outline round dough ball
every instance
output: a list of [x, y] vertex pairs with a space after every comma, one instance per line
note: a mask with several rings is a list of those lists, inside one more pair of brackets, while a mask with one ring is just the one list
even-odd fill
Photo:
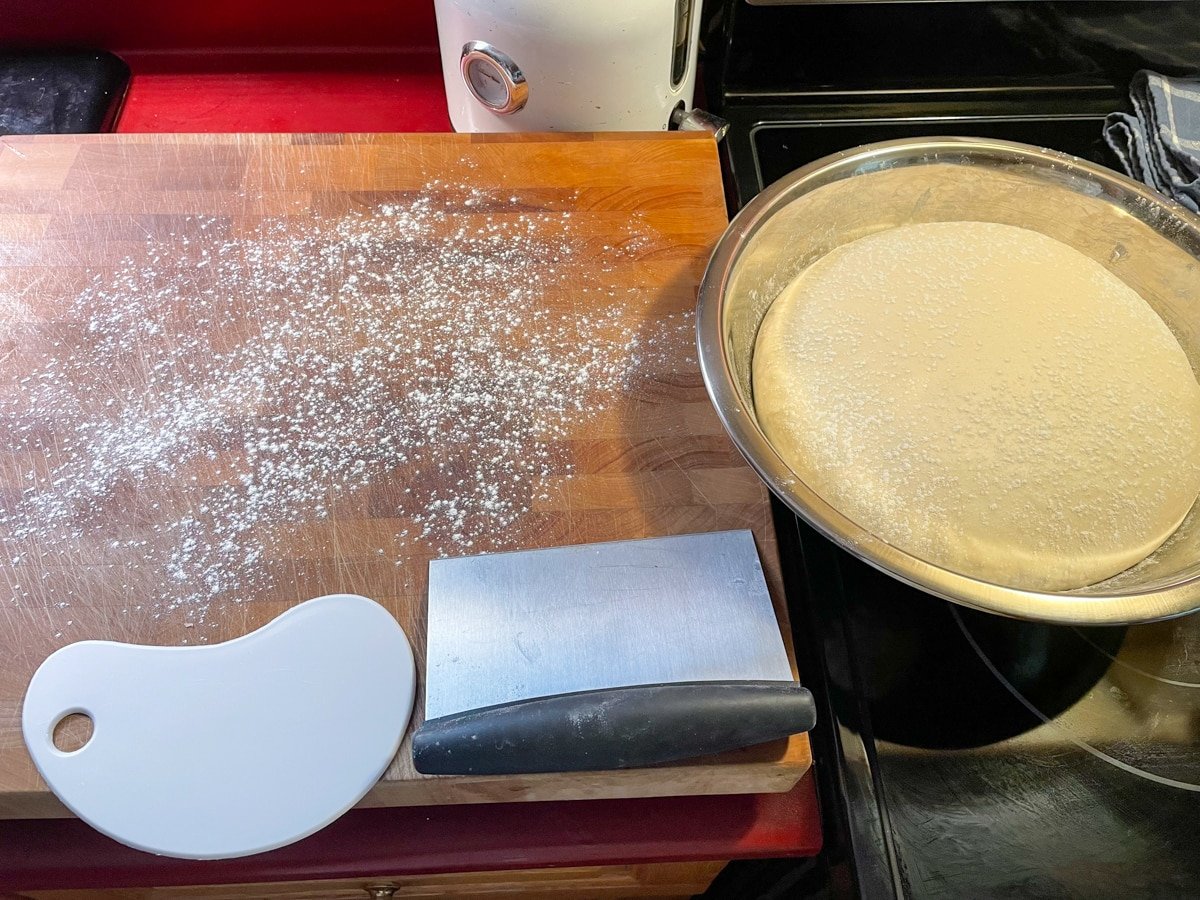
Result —
[[1200, 492], [1200, 387], [1185, 355], [1168, 328], [1139, 295], [1097, 263], [1052, 238], [1022, 228], [980, 221], [908, 225], [868, 236], [837, 248], [808, 268], [778, 296], [761, 325], [752, 366], [754, 401], [759, 423], [781, 457], [821, 497], [860, 526], [902, 550], [939, 566], [1002, 585], [1039, 590], [1068, 590], [1104, 580], [1148, 556], [1177, 528]]

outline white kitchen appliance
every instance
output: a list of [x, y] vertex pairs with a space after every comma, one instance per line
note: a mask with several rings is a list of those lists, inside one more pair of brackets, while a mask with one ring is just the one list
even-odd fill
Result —
[[567, 0], [435, 0], [442, 64], [451, 123], [458, 132], [666, 130], [671, 127], [717, 129], [702, 113], [691, 114], [695, 81], [701, 0], [603, 0], [594, 4]]

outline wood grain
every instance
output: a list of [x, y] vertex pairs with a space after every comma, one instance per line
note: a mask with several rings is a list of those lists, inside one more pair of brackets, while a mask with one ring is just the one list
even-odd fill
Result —
[[704, 892], [726, 863], [722, 861], [703, 861], [628, 865], [399, 876], [382, 876], [366, 879], [335, 879], [318, 881], [97, 890], [32, 891], [18, 895], [20, 900], [369, 900], [371, 887], [384, 891], [395, 887], [395, 897], [436, 897], [473, 898], [508, 896], [589, 900], [651, 897], [684, 899]]
[[[0, 401], [25, 424], [36, 419], [35, 441], [0, 454], [0, 503], [13, 504], [24, 479], [52, 470], [61, 436], [57, 410], [31, 409], [24, 379], [52, 347], [85, 346], [85, 323], [75, 298], [156, 241], [187, 231], [187, 216], [205, 216], [219, 233], [251, 234], [266, 221], [303, 224], [314, 216], [371, 215], [381, 207], [433, 192], [451, 213], [450, 224], [485, 221], [490, 211], [464, 205], [470, 187], [501, 195], [527, 214], [570, 212], [580, 252], [561, 264], [556, 283], [533, 301], [533, 315], [595, 304], [631, 333], [657, 334], [672, 345], [642, 356], [630, 389], [545, 442], [556, 465], [495, 546], [537, 547], [735, 528], [753, 528], [784, 630], [788, 634], [767, 493], [727, 440], [701, 384], [689, 326], [662, 328], [689, 315], [706, 258], [727, 220], [713, 142], [699, 135], [470, 136], [450, 135], [147, 135], [0, 139]], [[411, 516], [399, 496], [408, 471], [333, 500], [324, 519], [298, 509], [289, 524], [273, 526], [260, 584], [251, 598], [214, 596], [199, 637], [192, 612], [155, 603], [170, 587], [164, 572], [140, 563], [121, 543], [134, 537], [160, 543], [171, 539], [158, 525], [202, 493], [231, 483], [239, 462], [224, 458], [220, 465], [193, 464], [167, 479], [145, 476], [115, 487], [96, 517], [60, 534], [19, 541], [0, 535], [0, 817], [30, 817], [66, 813], [39, 780], [20, 738], [19, 711], [27, 680], [47, 654], [73, 640], [95, 638], [154, 644], [227, 640], [259, 627], [290, 605], [321, 594], [344, 591], [368, 595], [394, 612], [424, 663], [426, 563], [447, 548], [402, 535]], [[790, 789], [810, 764], [808, 741], [801, 735], [785, 742], [679, 765], [637, 771], [489, 778], [428, 778], [414, 772], [407, 742], [364, 806], [777, 791]], [[132, 359], [114, 364], [113, 382], [140, 376]], [[172, 320], [182, 334], [200, 327], [183, 307]], [[649, 237], [628, 245], [630, 221]], [[14, 437], [16, 425], [0, 420], [0, 440]], [[289, 396], [268, 400], [285, 409]], [[229, 416], [261, 414], [240, 408]]]

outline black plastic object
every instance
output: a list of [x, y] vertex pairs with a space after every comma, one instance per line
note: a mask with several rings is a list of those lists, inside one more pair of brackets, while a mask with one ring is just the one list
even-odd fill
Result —
[[129, 81], [129, 69], [123, 61], [110, 53], [91, 51], [69, 52], [9, 52], [0, 53], [0, 135], [21, 134], [64, 134], [93, 133], [111, 130]]
[[601, 770], [638, 767], [716, 753], [786, 737], [809, 730], [815, 725], [815, 706], [810, 691], [796, 683], [769, 681], [728, 681], [657, 684], [570, 693], [471, 710], [426, 721], [414, 734], [413, 753], [416, 770], [428, 774], [471, 774], [482, 775]]

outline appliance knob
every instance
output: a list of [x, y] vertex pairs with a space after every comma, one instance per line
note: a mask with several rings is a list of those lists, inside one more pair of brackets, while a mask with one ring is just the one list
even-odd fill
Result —
[[460, 61], [460, 72], [469, 91], [482, 105], [498, 115], [510, 115], [522, 109], [528, 100], [529, 89], [524, 75], [511, 57], [486, 42], [480, 41], [470, 41], [463, 45]]
[[715, 140], [720, 141], [728, 130], [729, 123], [722, 118], [700, 109], [684, 110], [681, 105], [673, 111], [670, 120], [671, 126], [675, 129], [683, 131], [704, 131], [712, 134]]

